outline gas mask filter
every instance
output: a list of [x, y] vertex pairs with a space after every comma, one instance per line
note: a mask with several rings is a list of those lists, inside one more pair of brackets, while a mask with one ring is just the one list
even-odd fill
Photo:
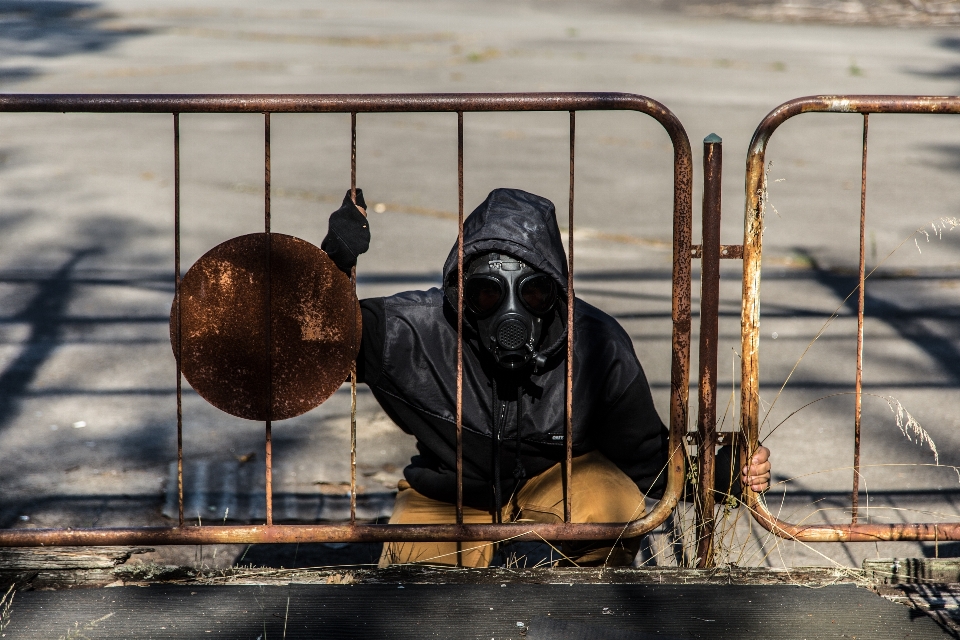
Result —
[[557, 299], [557, 285], [550, 276], [508, 255], [495, 253], [480, 255], [471, 262], [464, 282], [464, 297], [465, 307], [475, 322], [481, 343], [492, 355], [499, 365], [508, 369], [518, 369], [532, 362], [535, 371], [545, 366], [546, 356], [538, 352], [544, 319], [553, 309]]

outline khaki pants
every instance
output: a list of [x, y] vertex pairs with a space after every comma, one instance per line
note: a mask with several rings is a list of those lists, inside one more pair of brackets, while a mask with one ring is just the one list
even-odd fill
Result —
[[[614, 464], [597, 451], [573, 459], [572, 500], [572, 521], [576, 523], [629, 522], [644, 514], [644, 497], [633, 481]], [[379, 567], [403, 563], [419, 563], [456, 565], [459, 554], [465, 567], [488, 567], [495, 551], [495, 542], [399, 542], [384, 544]], [[558, 523], [563, 521], [562, 465], [558, 464], [530, 479], [503, 509], [502, 521]], [[447, 524], [456, 522], [456, 505], [427, 498], [401, 480], [390, 524]], [[618, 541], [579, 541], [561, 544], [559, 552], [569, 560], [564, 563], [580, 566], [622, 566], [630, 564], [639, 547], [639, 538]], [[490, 512], [463, 506], [463, 522], [470, 524], [492, 523], [494, 518]]]

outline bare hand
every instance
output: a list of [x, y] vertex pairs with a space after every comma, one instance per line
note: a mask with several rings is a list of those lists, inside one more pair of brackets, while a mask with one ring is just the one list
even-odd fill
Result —
[[770, 453], [769, 449], [761, 445], [755, 450], [750, 464], [743, 467], [741, 471], [741, 485], [750, 487], [753, 491], [758, 493], [766, 490], [770, 487], [771, 469], [771, 465], [769, 461]]

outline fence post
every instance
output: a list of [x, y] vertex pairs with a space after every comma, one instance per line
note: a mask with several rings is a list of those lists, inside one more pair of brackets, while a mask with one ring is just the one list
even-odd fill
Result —
[[702, 211], [701, 286], [699, 360], [699, 402], [697, 438], [699, 466], [696, 513], [697, 567], [712, 567], [714, 563], [713, 542], [715, 523], [715, 452], [717, 443], [716, 420], [716, 380], [718, 353], [717, 343], [718, 337], [721, 195], [722, 155], [722, 139], [714, 133], [704, 138], [704, 173]]

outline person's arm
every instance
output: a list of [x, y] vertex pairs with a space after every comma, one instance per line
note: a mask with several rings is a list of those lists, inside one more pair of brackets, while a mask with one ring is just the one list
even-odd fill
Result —
[[381, 372], [385, 342], [386, 321], [383, 298], [369, 298], [360, 301], [362, 317], [362, 333], [361, 344], [356, 363], [357, 369], [357, 383], [376, 384]]
[[[321, 245], [322, 250], [326, 252], [340, 270], [350, 275], [360, 255], [368, 250], [371, 236], [365, 210], [366, 206], [361, 189], [356, 189], [356, 205], [352, 200], [350, 190], [347, 191], [340, 208], [331, 214], [328, 223], [328, 232]], [[385, 311], [382, 297], [360, 300], [363, 329], [360, 348], [357, 358], [357, 382], [375, 383], [381, 371], [385, 329]]]
[[597, 449], [615, 464], [634, 481], [645, 495], [656, 498], [661, 497], [666, 486], [666, 467], [669, 445], [669, 433], [656, 411], [648, 384], [642, 368], [626, 387], [622, 387], [619, 396], [610, 399], [604, 416], [594, 428]]

